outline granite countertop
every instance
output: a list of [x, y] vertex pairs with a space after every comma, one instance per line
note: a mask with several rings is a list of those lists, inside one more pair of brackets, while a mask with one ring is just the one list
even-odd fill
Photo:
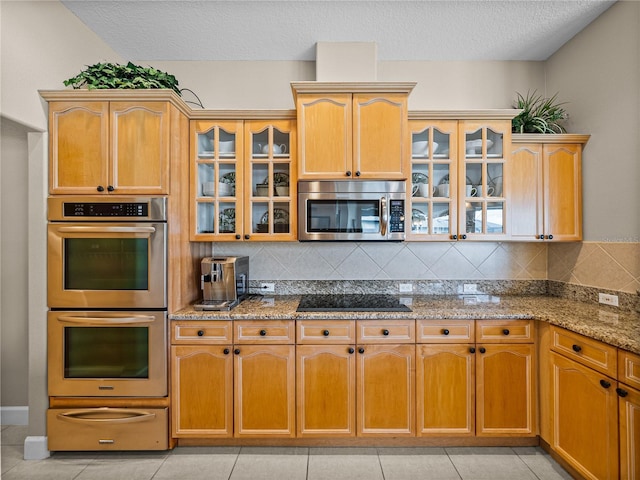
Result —
[[640, 314], [602, 305], [581, 302], [554, 297], [542, 296], [494, 296], [490, 295], [438, 296], [400, 296], [401, 300], [410, 306], [412, 312], [296, 312], [300, 298], [298, 294], [248, 299], [230, 311], [197, 311], [191, 306], [168, 315], [171, 320], [251, 320], [346, 319], [530, 319], [542, 320], [640, 355]]

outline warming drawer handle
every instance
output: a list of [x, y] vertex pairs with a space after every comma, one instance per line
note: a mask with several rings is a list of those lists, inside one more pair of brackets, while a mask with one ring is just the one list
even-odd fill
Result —
[[[57, 417], [61, 420], [78, 423], [137, 423], [151, 420], [155, 418], [156, 414], [148, 411], [106, 407], [92, 408], [76, 410], [57, 414]], [[94, 414], [97, 412], [104, 413], [123, 414], [122, 418], [83, 418], [84, 415]]]
[[59, 227], [58, 231], [65, 233], [146, 233], [151, 234], [156, 232], [156, 228], [152, 226], [141, 226], [137, 227], [125, 226], [68, 226], [64, 227]]
[[77, 324], [102, 324], [106, 325], [111, 324], [147, 324], [155, 321], [155, 317], [142, 315], [138, 316], [114, 317], [89, 317], [67, 316], [66, 315], [57, 317], [60, 321]]

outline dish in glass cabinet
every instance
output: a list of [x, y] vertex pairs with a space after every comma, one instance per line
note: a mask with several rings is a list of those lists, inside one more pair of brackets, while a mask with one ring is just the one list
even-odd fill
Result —
[[428, 184], [429, 178], [428, 176], [422, 173], [417, 172], [412, 174], [412, 182], [413, 184], [420, 183]]
[[227, 208], [220, 212], [219, 216], [220, 224], [219, 229], [220, 233], [235, 233], [235, 208]]
[[[274, 186], [289, 186], [289, 176], [287, 173], [281, 172], [274, 172], [273, 175], [273, 180]], [[265, 178], [262, 183], [263, 184], [268, 184], [268, 177], [265, 177]]]
[[423, 222], [427, 222], [428, 218], [428, 217], [425, 213], [420, 210], [416, 208], [412, 208], [412, 223]]
[[[480, 154], [482, 153], [482, 139], [478, 139], [474, 140], [466, 141], [466, 145], [465, 145], [467, 153], [469, 154], [473, 153]], [[486, 139], [487, 150], [493, 146], [493, 141], [489, 139]]]
[[[274, 220], [274, 224], [289, 224], [289, 214], [286, 210], [278, 208], [273, 208]], [[261, 224], [269, 224], [269, 213], [268, 211], [264, 213], [261, 219]]]

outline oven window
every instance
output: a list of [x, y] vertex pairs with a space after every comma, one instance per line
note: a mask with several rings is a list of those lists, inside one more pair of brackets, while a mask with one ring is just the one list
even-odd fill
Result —
[[380, 231], [379, 200], [307, 200], [307, 231], [311, 233], [327, 232], [332, 233], [348, 232], [369, 233], [376, 233]]
[[148, 290], [149, 253], [149, 240], [145, 238], [66, 238], [64, 247], [64, 281], [65, 289], [80, 290]]
[[110, 326], [108, 327], [64, 327], [64, 378], [149, 378], [149, 327], [118, 327]]

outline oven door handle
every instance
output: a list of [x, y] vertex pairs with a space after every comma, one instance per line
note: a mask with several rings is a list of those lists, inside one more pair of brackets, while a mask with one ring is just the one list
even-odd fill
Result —
[[387, 233], [388, 220], [387, 205], [387, 200], [385, 196], [380, 199], [380, 210], [381, 214], [380, 229], [381, 236], [386, 237]]
[[64, 233], [147, 233], [152, 234], [156, 232], [156, 228], [152, 226], [141, 226], [137, 227], [125, 226], [65, 226], [58, 228], [58, 231]]
[[[57, 414], [59, 419], [71, 422], [80, 423], [135, 423], [152, 420], [156, 417], [156, 414], [148, 411], [123, 408], [100, 407], [98, 408], [92, 408], [75, 410]], [[85, 415], [95, 414], [96, 413], [108, 413], [122, 415], [122, 417], [114, 418], [86, 418]]]
[[59, 319], [57, 320], [69, 323], [80, 324], [102, 324], [106, 325], [111, 324], [147, 324], [155, 321], [155, 317], [142, 315], [136, 316], [112, 317], [90, 317], [70, 316], [64, 315], [57, 317]]

